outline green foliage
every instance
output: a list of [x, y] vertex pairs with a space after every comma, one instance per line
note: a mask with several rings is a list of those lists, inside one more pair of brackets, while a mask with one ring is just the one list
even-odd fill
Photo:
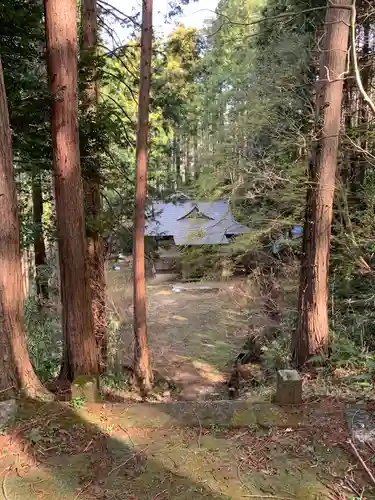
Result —
[[84, 407], [86, 403], [86, 401], [84, 397], [73, 397], [69, 403], [70, 407], [74, 409], [80, 409]]
[[281, 369], [285, 369], [290, 368], [290, 341], [289, 336], [284, 335], [280, 335], [280, 337], [271, 341], [262, 347], [262, 353], [261, 358], [262, 366], [266, 374], [271, 375], [277, 371]]
[[218, 248], [214, 245], [206, 245], [204, 246], [190, 246], [184, 247], [180, 250], [181, 258], [181, 267], [184, 278], [195, 279], [215, 277], [219, 270], [220, 266], [220, 261], [218, 255]]
[[121, 372], [115, 371], [107, 374], [102, 377], [101, 380], [102, 386], [113, 390], [122, 390], [128, 386], [128, 380], [126, 376]]
[[43, 439], [41, 433], [41, 429], [38, 427], [34, 427], [36, 428], [32, 428], [30, 432], [28, 434], [28, 439], [34, 444], [39, 442]]
[[41, 311], [34, 296], [29, 296], [25, 305], [25, 322], [28, 345], [30, 357], [34, 368], [41, 381], [45, 382], [53, 380], [59, 373], [62, 355], [61, 329], [59, 316], [47, 311]]

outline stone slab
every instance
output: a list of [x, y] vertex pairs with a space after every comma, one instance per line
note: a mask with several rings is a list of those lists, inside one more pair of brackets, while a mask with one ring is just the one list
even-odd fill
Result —
[[[103, 405], [103, 411], [108, 414], [108, 418], [127, 427], [140, 428], [167, 428], [179, 426], [187, 426], [209, 428], [213, 426], [244, 427], [260, 426], [264, 428], [275, 426], [286, 427], [299, 425], [301, 417], [270, 403], [250, 403], [246, 401], [223, 401], [191, 402], [187, 401], [163, 403], [107, 404]], [[93, 414], [98, 413], [93, 410]]]

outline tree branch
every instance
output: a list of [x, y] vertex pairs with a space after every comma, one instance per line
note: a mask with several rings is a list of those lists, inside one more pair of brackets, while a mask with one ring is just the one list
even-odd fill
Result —
[[[120, 10], [109, 3], [103, 0], [99, 0], [98, 2], [102, 9], [113, 16], [118, 19], [118, 16], [114, 15], [111, 11], [115, 12], [123, 17], [123, 20], [126, 19], [131, 22], [138, 27], [140, 27], [140, 23], [137, 22], [135, 18], [138, 16], [129, 16], [125, 14]], [[107, 9], [102, 7], [105, 6], [107, 7]]]
[[[227, 20], [229, 24], [240, 26], [250, 26], [254, 25], [271, 20], [276, 20], [291, 17], [296, 17], [302, 14], [318, 11], [325, 10], [328, 6], [321, 6], [300, 10], [302, 11], [286, 12], [271, 16], [266, 16], [256, 20], [248, 23], [232, 21], [227, 15], [221, 13], [217, 13], [217, 16], [223, 17]], [[332, 4], [330, 2], [329, 8], [336, 8], [350, 10], [352, 9], [352, 7], [340, 5]]]
[[375, 104], [367, 93], [363, 86], [361, 77], [358, 63], [358, 59], [356, 47], [356, 0], [353, 0], [353, 3], [351, 7], [351, 48], [353, 63], [354, 72], [357, 85], [361, 95], [362, 95], [364, 101], [368, 104], [371, 109], [373, 114], [375, 115]]

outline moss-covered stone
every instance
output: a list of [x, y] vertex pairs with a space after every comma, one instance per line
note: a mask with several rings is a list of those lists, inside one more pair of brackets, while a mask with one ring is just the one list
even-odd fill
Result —
[[302, 380], [297, 371], [295, 370], [279, 370], [277, 374], [277, 388], [275, 396], [275, 402], [280, 405], [298, 405], [302, 403]]
[[100, 395], [98, 378], [94, 376], [83, 375], [76, 378], [71, 385], [71, 389], [72, 399], [79, 398], [84, 398], [86, 402], [92, 403], [99, 402], [101, 398]]
[[244, 408], [246, 409], [238, 409], [233, 412], [232, 420], [231, 422], [231, 426], [234, 427], [251, 426], [256, 425], [257, 421], [257, 419], [255, 413], [252, 409], [248, 408]]

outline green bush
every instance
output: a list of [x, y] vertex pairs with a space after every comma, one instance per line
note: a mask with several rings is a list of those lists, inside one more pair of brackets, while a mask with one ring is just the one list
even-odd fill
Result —
[[49, 310], [39, 310], [35, 296], [29, 296], [25, 304], [25, 324], [29, 351], [31, 360], [34, 368], [38, 376], [43, 383], [52, 380], [58, 375], [60, 368], [62, 356], [62, 335], [59, 315]]
[[262, 347], [262, 353], [261, 358], [262, 366], [266, 374], [272, 375], [276, 371], [282, 369], [286, 369], [290, 367], [290, 340], [285, 336], [280, 336], [280, 337], [271, 341], [267, 344]]

